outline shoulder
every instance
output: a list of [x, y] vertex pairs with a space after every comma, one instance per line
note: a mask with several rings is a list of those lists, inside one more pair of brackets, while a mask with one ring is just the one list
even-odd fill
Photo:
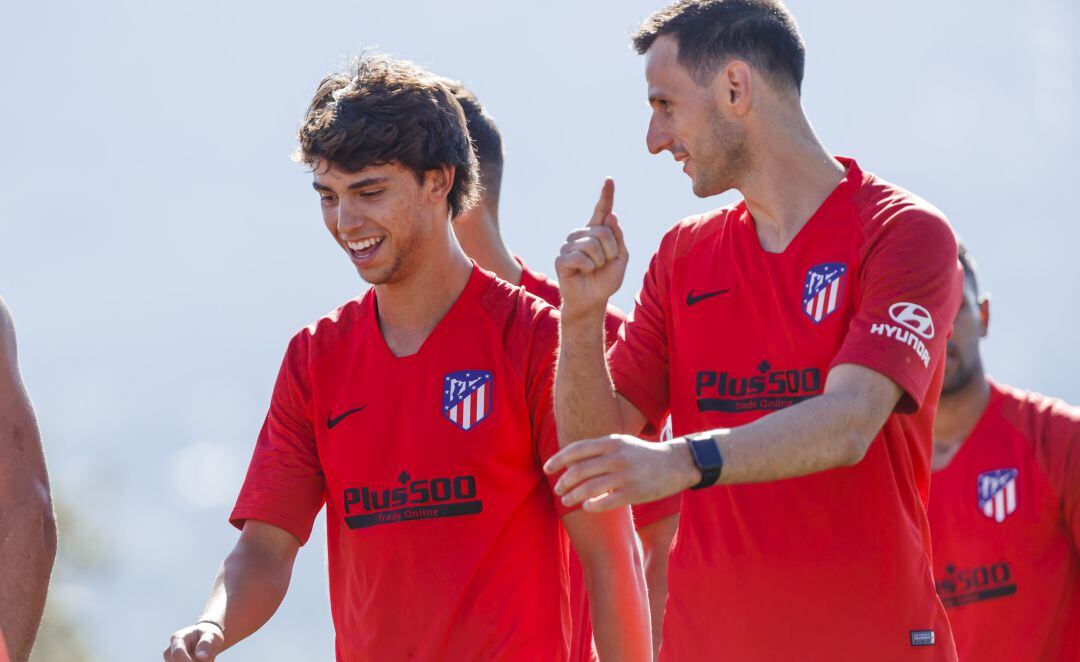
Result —
[[743, 203], [733, 205], [686, 217], [679, 221], [664, 234], [657, 255], [673, 261], [686, 255], [702, 242], [731, 230], [742, 218]]
[[343, 343], [356, 341], [356, 331], [360, 330], [365, 322], [365, 316], [367, 308], [364, 304], [366, 298], [373, 295], [370, 291], [366, 294], [349, 301], [308, 324], [294, 334], [289, 345], [288, 353], [320, 353], [333, 350]]
[[903, 236], [906, 241], [924, 242], [928, 245], [944, 245], [955, 250], [956, 236], [944, 213], [932, 204], [911, 192], [869, 173], [863, 173], [862, 182], [852, 196], [852, 201], [856, 208], [861, 222], [862, 232], [868, 239], [892, 236]]
[[554, 325], [557, 333], [558, 311], [551, 304], [522, 287], [513, 285], [491, 275], [486, 286], [479, 295], [480, 307], [489, 319], [502, 333], [505, 338], [510, 338], [524, 331], [531, 333], [539, 328], [546, 329]]
[[992, 387], [1003, 396], [1002, 415], [1017, 431], [1036, 446], [1060, 443], [1080, 443], [1080, 408], [1057, 398], [1049, 397], [1040, 393], [994, 383]]

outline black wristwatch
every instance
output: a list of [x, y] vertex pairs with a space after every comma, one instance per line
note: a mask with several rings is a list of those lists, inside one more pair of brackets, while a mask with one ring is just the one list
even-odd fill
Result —
[[706, 433], [685, 436], [694, 462], [702, 475], [701, 480], [690, 489], [700, 489], [712, 486], [716, 483], [721, 474], [724, 462], [714, 435]]

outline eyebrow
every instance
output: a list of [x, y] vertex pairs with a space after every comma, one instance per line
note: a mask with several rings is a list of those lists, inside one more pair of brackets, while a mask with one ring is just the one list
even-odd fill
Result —
[[[353, 183], [348, 186], [346, 190], [353, 190], [362, 188], [373, 185], [382, 183], [388, 180], [388, 177], [384, 176], [372, 176]], [[312, 182], [313, 188], [318, 191], [325, 191], [332, 192], [331, 188], [317, 182]]]

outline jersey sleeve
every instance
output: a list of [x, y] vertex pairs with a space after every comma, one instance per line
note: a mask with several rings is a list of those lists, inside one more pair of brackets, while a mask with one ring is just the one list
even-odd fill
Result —
[[[554, 411], [554, 381], [558, 342], [558, 311], [545, 305], [534, 326], [526, 373], [526, 398], [531, 417], [532, 443], [541, 466], [559, 450], [558, 436]], [[561, 500], [554, 492], [554, 486], [561, 474], [547, 476], [553, 502], [560, 517], [578, 508], [564, 506]]]
[[1034, 437], [1035, 441], [1037, 458], [1049, 480], [1051, 487], [1060, 500], [1064, 524], [1071, 537], [1075, 550], [1080, 551], [1080, 408], [1070, 406], [1059, 400], [1046, 400], [1040, 417], [1042, 424]]
[[230, 519], [232, 525], [242, 529], [245, 520], [254, 519], [290, 531], [303, 545], [309, 539], [314, 520], [323, 504], [325, 496], [325, 480], [317, 452], [310, 410], [311, 387], [307, 376], [308, 333], [304, 331], [293, 338], [285, 355], [274, 389], [269, 410], [258, 438], [245, 480]]
[[643, 413], [652, 429], [660, 430], [669, 407], [668, 344], [667, 307], [668, 303], [669, 261], [666, 256], [671, 252], [673, 239], [669, 233], [651, 260], [632, 312], [622, 328], [614, 344], [608, 351], [608, 361], [616, 390]]
[[944, 358], [945, 348], [961, 298], [962, 272], [957, 259], [957, 243], [954, 233], [943, 217], [926, 208], [910, 208], [896, 214], [871, 237], [865, 251], [858, 282], [857, 309], [841, 347], [830, 367], [842, 364], [858, 364], [885, 375], [904, 391], [896, 409], [900, 413], [914, 413], [921, 408], [936, 369]]
[[609, 348], [614, 344], [618, 337], [619, 332], [623, 324], [626, 320], [626, 315], [619, 309], [609, 304], [605, 318], [605, 347]]

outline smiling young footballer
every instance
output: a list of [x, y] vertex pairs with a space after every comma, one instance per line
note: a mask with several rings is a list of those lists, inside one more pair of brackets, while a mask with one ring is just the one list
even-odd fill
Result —
[[[601, 328], [603, 307], [624, 279], [627, 255], [613, 207], [614, 184], [606, 181], [590, 223], [570, 234], [555, 265], [563, 298], [555, 397], [561, 437], [571, 442], [547, 463], [551, 471], [566, 471], [555, 487], [566, 503], [598, 512], [682, 492], [681, 518], [669, 561], [668, 596], [660, 655], [661, 660], [956, 660], [945, 610], [934, 591], [927, 514], [933, 417], [944, 366], [944, 345], [961, 296], [956, 238], [941, 212], [910, 193], [863, 170], [854, 160], [834, 157], [820, 144], [800, 104], [805, 50], [795, 21], [779, 0], [682, 0], [652, 15], [633, 39], [644, 59], [651, 114], [646, 140], [652, 153], [672, 152], [701, 198], [737, 189], [745, 199], [732, 206], [688, 218], [668, 230], [650, 263], [634, 311], [605, 359]], [[674, 440], [647, 444], [634, 435], [670, 408]]]
[[551, 307], [471, 263], [454, 237], [450, 220], [468, 208], [476, 196], [476, 164], [460, 106], [440, 80], [408, 62], [370, 56], [321, 81], [300, 131], [298, 159], [312, 167], [325, 225], [372, 289], [299, 332], [289, 344], [268, 413], [231, 520], [243, 532], [224, 564], [199, 622], [174, 634], [165, 659], [187, 660], [205, 650], [205, 660], [254, 632], [273, 614], [285, 593], [296, 554], [324, 503], [327, 509], [330, 591], [338, 660], [564, 660], [568, 657], [567, 533], [585, 568], [598, 649], [607, 660], [647, 660], [650, 653], [645, 590], [627, 509], [600, 518], [556, 504], [541, 465], [558, 447], [551, 397], [558, 315]]

